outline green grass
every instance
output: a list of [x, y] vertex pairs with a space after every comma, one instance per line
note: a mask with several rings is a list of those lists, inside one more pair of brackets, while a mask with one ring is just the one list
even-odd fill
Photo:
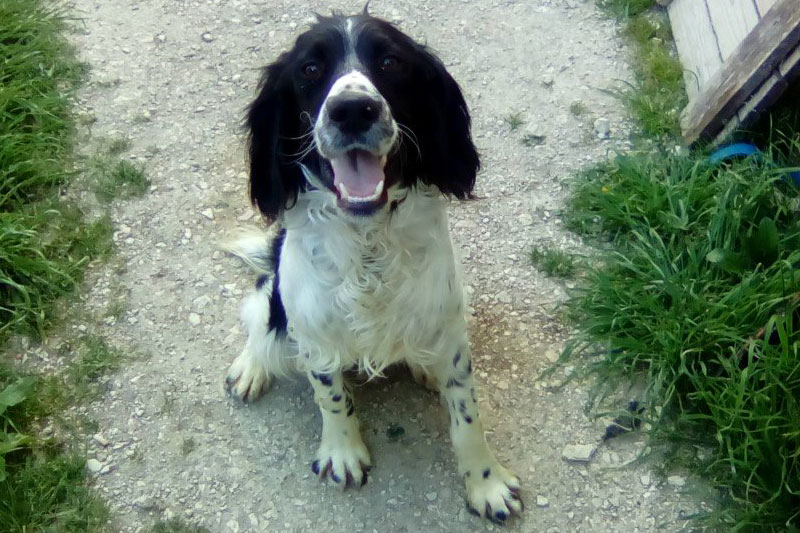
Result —
[[[0, 356], [0, 527], [0, 533], [26, 531], [104, 532], [109, 510], [86, 486], [86, 465], [79, 446], [71, 439], [59, 442], [37, 436], [42, 425], [62, 418], [62, 410], [71, 403], [93, 397], [102, 390], [99, 374], [113, 367], [120, 356], [99, 339], [89, 336], [64, 349], [59, 358], [68, 361], [65, 371], [56, 375], [21, 376], [5, 361], [8, 337], [19, 334], [37, 338], [63, 314], [59, 308], [66, 297], [80, 284], [88, 263], [110, 254], [112, 226], [107, 215], [89, 221], [80, 207], [63, 199], [63, 190], [75, 173], [72, 159], [75, 122], [70, 111], [74, 93], [84, 71], [61, 33], [66, 29], [65, 16], [46, 0], [3, 0], [0, 4], [0, 44], [3, 58], [0, 62]], [[76, 416], [59, 427], [89, 423]]]
[[704, 154], [677, 156], [666, 151], [631, 153], [580, 175], [567, 210], [568, 227], [611, 248], [602, 262], [588, 272], [586, 285], [568, 302], [568, 310], [582, 332], [570, 345], [565, 355], [589, 354], [590, 369], [598, 376], [599, 398], [638, 375], [646, 374], [648, 387], [643, 400], [648, 404], [654, 439], [685, 444], [684, 451], [699, 443], [714, 451], [709, 458], [694, 457], [691, 461], [719, 492], [722, 506], [708, 521], [728, 531], [783, 530], [800, 527], [800, 275], [800, 229], [798, 191], [787, 184], [772, 163], [747, 160], [716, 168], [707, 164]]
[[526, 122], [522, 116], [522, 112], [517, 112], [515, 113], [510, 113], [504, 117], [503, 116], [503, 121], [507, 124], [511, 132], [518, 130]]
[[664, 9], [653, 9], [656, 5], [655, 0], [598, 0], [598, 5], [612, 15], [620, 19], [626, 36], [633, 42], [632, 68], [634, 76], [633, 84], [624, 86], [615, 92], [622, 100], [645, 134], [654, 137], [676, 138], [680, 135], [679, 114], [687, 103], [682, 66], [671, 48], [672, 38], [668, 18]]
[[62, 17], [46, 2], [38, 0], [5, 0], [0, 6], [0, 41], [3, 45], [4, 60], [0, 65], [0, 345], [10, 333], [39, 334], [52, 318], [55, 302], [73, 289], [81, 281], [83, 270], [89, 261], [106, 253], [109, 247], [110, 228], [107, 218], [86, 223], [80, 208], [59, 200], [57, 187], [66, 184], [72, 174], [70, 160], [72, 151], [73, 125], [70, 113], [71, 99], [83, 69], [74, 59], [70, 48], [60, 33], [65, 27]]
[[102, 372], [114, 366], [121, 356], [98, 338], [90, 336], [82, 339], [76, 349], [80, 354], [77, 360], [70, 362], [61, 376], [21, 376], [5, 365], [0, 365], [0, 422], [3, 428], [0, 438], [0, 533], [26, 531], [104, 532], [109, 514], [107, 507], [85, 484], [86, 474], [85, 457], [73, 443], [50, 440], [35, 437], [36, 428], [45, 418], [58, 417], [65, 407], [77, 401], [93, 398], [99, 392], [97, 380]]
[[62, 19], [53, 13], [49, 3], [36, 0], [4, 0], [0, 7], [0, 42], [3, 46], [3, 60], [0, 64], [0, 169], [0, 212], [9, 212], [49, 191], [53, 186], [64, 183], [68, 176], [64, 170], [64, 161], [70, 157], [73, 128], [70, 117], [70, 93], [80, 78], [83, 69], [73, 58], [70, 48], [60, 34], [64, 26]]
[[184, 455], [188, 455], [196, 449], [197, 445], [196, 441], [191, 437], [187, 437], [182, 440], [181, 449], [181, 453]]
[[209, 533], [208, 529], [199, 527], [189, 526], [177, 518], [166, 521], [160, 521], [153, 526], [152, 533]]
[[579, 101], [575, 101], [570, 104], [569, 109], [570, 113], [574, 116], [579, 117], [587, 114], [589, 110], [583, 103]]
[[134, 164], [126, 160], [117, 159], [106, 157], [95, 157], [90, 164], [90, 174], [92, 178], [94, 192], [98, 200], [104, 203], [109, 203], [115, 199], [128, 199], [144, 195], [149, 189], [150, 181], [146, 176], [143, 166]]
[[613, 16], [620, 18], [628, 18], [637, 16], [656, 6], [656, 0], [597, 0], [598, 6]]
[[543, 144], [546, 140], [545, 136], [530, 133], [522, 136], [521, 141], [522, 144], [527, 147], [531, 147]]
[[571, 278], [575, 276], [579, 267], [579, 261], [575, 256], [553, 247], [543, 247], [533, 246], [530, 252], [529, 257], [533, 266], [552, 277], [567, 278]]

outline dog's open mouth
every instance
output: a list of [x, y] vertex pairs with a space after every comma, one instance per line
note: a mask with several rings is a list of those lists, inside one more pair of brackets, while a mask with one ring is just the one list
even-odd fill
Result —
[[388, 196], [386, 188], [384, 168], [387, 160], [386, 156], [379, 156], [367, 151], [359, 149], [350, 150], [339, 156], [329, 160], [333, 174], [333, 183], [338, 199], [338, 203], [340, 207], [356, 214], [369, 214], [379, 208], [387, 202]]

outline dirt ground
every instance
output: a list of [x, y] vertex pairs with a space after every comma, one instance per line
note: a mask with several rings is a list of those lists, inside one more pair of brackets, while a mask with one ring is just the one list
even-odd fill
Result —
[[[288, 47], [315, 10], [357, 12], [363, 2], [287, 0], [72, 0], [76, 15], [85, 19], [73, 38], [92, 73], [80, 96], [82, 113], [97, 120], [82, 133], [93, 142], [125, 135], [133, 144], [126, 156], [144, 164], [153, 186], [146, 196], [114, 206], [118, 261], [92, 273], [87, 299], [96, 315], [123, 302], [125, 311], [84, 326], [98, 331], [136, 357], [110, 379], [107, 395], [84, 411], [100, 425], [89, 441], [93, 483], [113, 507], [115, 531], [147, 531], [155, 521], [176, 517], [214, 532], [275, 531], [464, 532], [498, 529], [468, 514], [448, 437], [447, 415], [434, 394], [415, 384], [404, 371], [355, 390], [364, 436], [376, 466], [364, 488], [342, 492], [319, 483], [309, 469], [321, 427], [309, 384], [303, 380], [279, 382], [264, 399], [251, 406], [234, 405], [223, 393], [225, 370], [244, 342], [237, 307], [255, 279], [241, 264], [219, 251], [219, 243], [238, 228], [260, 224], [248, 204], [241, 118], [253, 95], [260, 68]], [[474, 117], [473, 132], [483, 160], [475, 202], [451, 205], [452, 231], [461, 252], [471, 299], [471, 332], [481, 408], [491, 444], [501, 461], [520, 476], [527, 509], [508, 531], [677, 531], [687, 526], [683, 517], [697, 510], [683, 477], [659, 478], [644, 466], [614, 468], [634, 458], [644, 445], [635, 435], [599, 444], [607, 420], [591, 420], [584, 412], [591, 385], [577, 382], [556, 390], [568, 367], [543, 380], [538, 376], [556, 360], [568, 333], [559, 322], [557, 307], [569, 286], [547, 278], [530, 266], [526, 255], [534, 243], [579, 250], [581, 242], [564, 230], [558, 214], [565, 196], [565, 178], [625, 144], [627, 129], [619, 103], [602, 91], [629, 77], [625, 49], [615, 26], [587, 0], [373, 0], [370, 9], [436, 49], [464, 90]], [[599, 446], [590, 462], [571, 462], [561, 457], [565, 447], [576, 443]], [[514, 131], [503, 118], [518, 112], [526, 123]]]

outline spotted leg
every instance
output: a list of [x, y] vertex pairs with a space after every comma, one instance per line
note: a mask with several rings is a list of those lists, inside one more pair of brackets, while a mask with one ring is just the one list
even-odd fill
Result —
[[523, 504], [519, 494], [519, 480], [501, 465], [494, 457], [487, 444], [479, 416], [469, 348], [465, 346], [437, 367], [436, 372], [440, 392], [443, 396], [449, 409], [450, 419], [450, 434], [458, 464], [459, 472], [465, 479], [468, 509], [475, 515], [485, 517], [495, 522], [505, 522], [511, 515], [522, 512]]
[[367, 477], [371, 462], [368, 450], [362, 440], [351, 394], [344, 382], [341, 371], [329, 374], [309, 371], [308, 378], [313, 387], [316, 401], [320, 408], [323, 423], [321, 441], [316, 457], [312, 464], [312, 470], [321, 479], [328, 477], [338, 486], [343, 488], [349, 486], [361, 486], [367, 482]]

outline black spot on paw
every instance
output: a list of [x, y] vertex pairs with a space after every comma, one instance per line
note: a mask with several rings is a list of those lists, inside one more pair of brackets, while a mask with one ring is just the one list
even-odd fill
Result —
[[339, 402], [341, 399], [341, 395], [337, 395], [339, 394], [332, 396], [332, 401], [337, 402]]
[[319, 475], [320, 471], [320, 461], [315, 459], [312, 463], [311, 467], [313, 472], [317, 475]]
[[470, 415], [466, 415], [464, 416], [464, 420], [467, 424], [471, 424], [473, 421], [472, 417], [468, 416]]
[[456, 353], [453, 359], [453, 365], [454, 367], [457, 366], [461, 358], [461, 354], [460, 351]]
[[446, 388], [461, 387], [463, 387], [463, 383], [459, 381], [454, 378], [449, 378], [446, 384]]
[[483, 478], [486, 479], [491, 475], [491, 470], [488, 468], [483, 471]]

